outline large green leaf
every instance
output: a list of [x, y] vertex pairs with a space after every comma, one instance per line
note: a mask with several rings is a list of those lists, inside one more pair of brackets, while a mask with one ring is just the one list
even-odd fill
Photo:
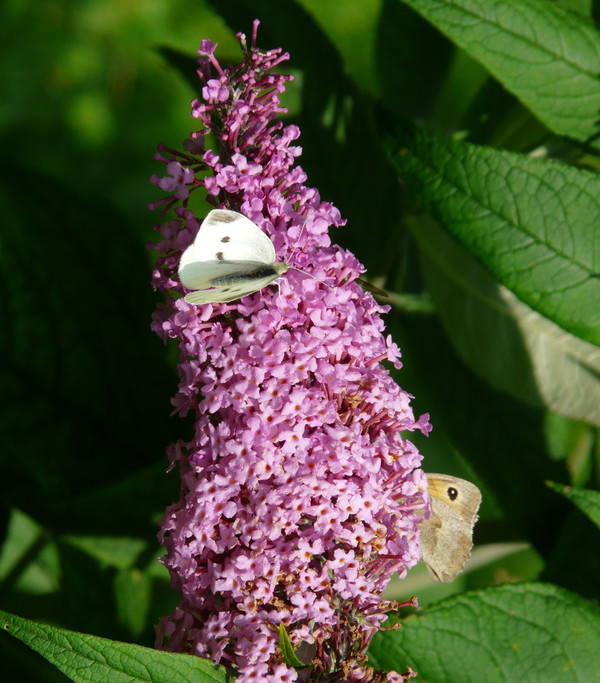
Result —
[[571, 335], [521, 302], [507, 289], [498, 283], [477, 261], [431, 220], [421, 216], [413, 231], [421, 250], [423, 275], [427, 289], [431, 295], [447, 334], [465, 363], [494, 387], [532, 405], [542, 405], [561, 415], [600, 426], [600, 349]]
[[600, 36], [594, 25], [584, 17], [545, 0], [495, 0], [488, 2], [472, 0], [401, 0], [413, 8], [481, 63], [509, 90], [513, 93], [553, 132], [580, 140], [585, 140], [599, 133], [598, 116], [600, 109]]
[[370, 659], [379, 667], [401, 671], [407, 664], [420, 673], [419, 679], [431, 683], [511, 683], [518, 681], [532, 683], [596, 681], [600, 679], [600, 610], [596, 604], [550, 584], [524, 583], [504, 585], [450, 598], [429, 609], [422, 615], [405, 618], [399, 631], [379, 632], [370, 649]]
[[573, 503], [585, 514], [593, 521], [596, 526], [600, 527], [600, 492], [577, 487], [566, 486], [550, 481], [546, 483], [551, 489], [562, 495]]
[[600, 234], [598, 227], [600, 212], [600, 177], [589, 172], [554, 162], [536, 159], [461, 142], [423, 130], [399, 132], [392, 146], [392, 158], [403, 179], [430, 209], [439, 222], [503, 284], [531, 308], [572, 334], [600, 346]]
[[217, 683], [226, 681], [226, 674], [212, 663], [198, 657], [163, 652], [135, 645], [66, 630], [39, 623], [0, 611], [1, 628], [23, 642], [47, 659], [76, 683], [131, 683], [135, 681], [147, 681], [153, 683]]

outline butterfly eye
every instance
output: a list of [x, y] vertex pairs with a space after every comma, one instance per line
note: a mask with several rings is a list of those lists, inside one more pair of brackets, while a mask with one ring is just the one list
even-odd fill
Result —
[[450, 487], [447, 489], [447, 493], [450, 500], [453, 501], [458, 497], [458, 492], [454, 487]]

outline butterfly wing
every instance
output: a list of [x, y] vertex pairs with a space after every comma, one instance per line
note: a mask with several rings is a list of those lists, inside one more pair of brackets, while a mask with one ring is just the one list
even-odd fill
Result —
[[192, 304], [217, 303], [232, 301], [254, 293], [271, 283], [287, 270], [287, 263], [276, 263], [272, 266], [258, 263], [243, 262], [235, 264], [226, 264], [228, 267], [227, 272], [213, 279], [208, 287], [188, 293], [185, 297], [185, 301]]
[[480, 490], [472, 482], [449, 475], [433, 473], [427, 473], [429, 494], [434, 498], [442, 502], [460, 514], [461, 518], [465, 520], [470, 526], [474, 525], [477, 519], [477, 514], [482, 498]]
[[197, 290], [189, 293], [185, 296], [185, 302], [197, 305], [209, 303], [223, 303], [235, 300], [251, 293], [239, 288], [231, 287], [233, 288], [219, 289], [213, 288], [201, 290]]
[[205, 218], [198, 232], [194, 241], [185, 251], [182, 256], [179, 267], [180, 273], [188, 264], [196, 262], [213, 263], [222, 261], [235, 262], [244, 261], [271, 264], [276, 261], [275, 249], [270, 239], [254, 222], [237, 212], [229, 210], [213, 210]]
[[471, 551], [473, 527], [477, 519], [477, 514], [481, 499], [481, 493], [475, 485], [468, 481], [447, 475], [427, 473], [431, 498], [431, 519], [422, 521], [420, 528], [422, 558], [426, 565], [432, 579], [439, 582], [450, 582], [462, 571]]

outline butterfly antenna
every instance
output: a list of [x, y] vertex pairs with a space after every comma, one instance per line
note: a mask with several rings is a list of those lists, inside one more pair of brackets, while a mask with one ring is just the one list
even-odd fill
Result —
[[290, 265], [293, 257], [300, 244], [301, 237], [307, 222], [308, 218], [307, 216], [303, 223], [296, 243], [289, 258], [286, 262], [289, 268], [301, 273], [316, 280], [323, 285], [333, 291], [333, 287], [327, 284], [312, 274], [305, 271], [296, 267]]
[[301, 273], [317, 281], [322, 284], [326, 287], [333, 291], [334, 289], [335, 288], [329, 285], [312, 274], [308, 272], [293, 266], [288, 266], [289, 268]]
[[308, 217], [306, 217], [301, 228], [296, 244], [293, 249], [288, 260], [286, 262], [289, 266], [295, 253], [295, 252], [299, 246], [301, 237], [308, 219]]

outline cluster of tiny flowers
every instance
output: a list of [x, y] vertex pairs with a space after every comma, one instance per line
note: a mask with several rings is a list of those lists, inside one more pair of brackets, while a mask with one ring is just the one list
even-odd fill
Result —
[[[418, 526], [429, 503], [418, 451], [402, 434], [413, 429], [429, 432], [428, 415], [415, 420], [408, 395], [392, 379], [383, 361], [401, 368], [398, 346], [383, 335], [382, 308], [356, 281], [363, 269], [355, 256], [331, 243], [327, 229], [344, 224], [338, 211], [305, 184], [306, 176], [297, 164], [299, 128], [280, 124], [280, 95], [290, 77], [271, 73], [288, 55], [276, 50], [266, 52], [256, 49], [256, 22], [250, 48], [239, 34], [244, 56], [239, 65], [222, 69], [208, 40], [201, 45], [198, 73], [202, 83], [202, 99], [192, 102], [192, 115], [202, 123], [180, 152], [161, 147], [157, 158], [166, 164], [168, 176], [151, 180], [169, 194], [152, 208], [174, 209], [176, 217], [158, 227], [162, 239], [153, 245], [159, 255], [153, 278], [154, 288], [167, 295], [153, 316], [153, 329], [164, 339], [176, 339], [180, 351], [178, 392], [173, 400], [176, 412], [195, 415], [194, 438], [172, 445], [168, 454], [181, 475], [181, 499], [166, 510], [160, 535], [167, 551], [163, 560], [182, 599], [174, 613], [163, 619], [158, 629], [158, 646], [171, 651], [192, 653], [231, 667], [242, 681], [402, 681], [413, 673], [376, 672], [365, 664], [367, 646], [395, 604], [381, 599], [392, 573], [403, 576], [420, 558]], [[212, 206], [237, 210], [259, 225], [273, 241], [278, 258], [306, 272], [290, 270], [273, 285], [232, 303], [189, 305], [176, 272], [181, 253], [193, 240], [202, 222], [188, 207], [189, 194], [202, 187]], [[280, 645], [280, 628], [297, 653], [291, 661]]]

